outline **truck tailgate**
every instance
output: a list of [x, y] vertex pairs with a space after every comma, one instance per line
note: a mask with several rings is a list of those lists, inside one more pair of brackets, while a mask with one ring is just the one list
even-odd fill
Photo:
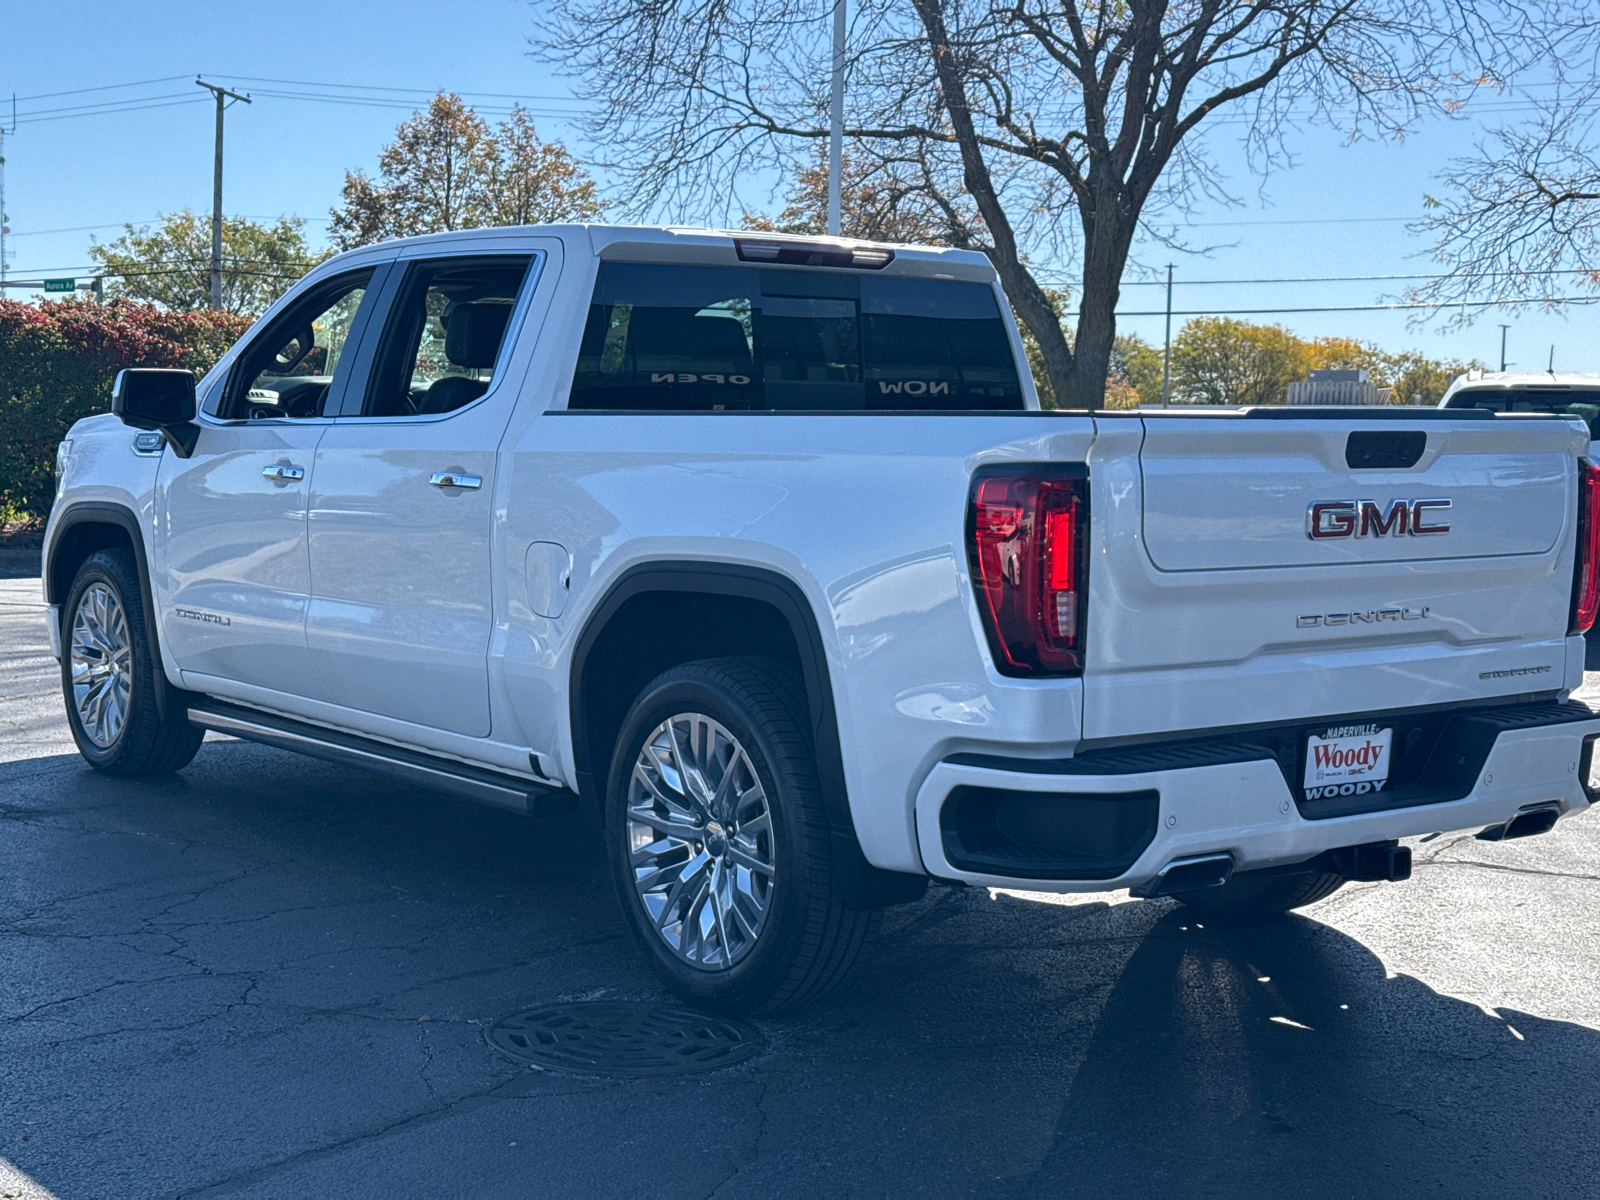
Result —
[[1089, 740], [1140, 737], [1557, 691], [1581, 668], [1581, 643], [1568, 644], [1577, 493], [1576, 458], [1588, 441], [1581, 424], [1559, 419], [1452, 420], [1438, 410], [1367, 418], [1287, 410], [1271, 414], [1189, 414], [1104, 421], [1095, 451], [1107, 468], [1091, 473], [1096, 552], [1091, 565], [1083, 731]]

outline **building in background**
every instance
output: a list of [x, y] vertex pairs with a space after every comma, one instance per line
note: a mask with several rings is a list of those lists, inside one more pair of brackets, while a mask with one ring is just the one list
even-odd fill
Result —
[[1348, 370], [1311, 370], [1306, 380], [1290, 382], [1287, 388], [1287, 405], [1326, 406], [1390, 405], [1394, 403], [1394, 388], [1380, 388], [1371, 382], [1369, 371], [1364, 369]]

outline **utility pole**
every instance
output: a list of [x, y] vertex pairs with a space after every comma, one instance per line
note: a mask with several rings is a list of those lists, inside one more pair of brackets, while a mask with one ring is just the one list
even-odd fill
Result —
[[1163, 370], [1162, 408], [1169, 407], [1170, 391], [1171, 320], [1172, 311], [1173, 264], [1167, 264], [1165, 344]]
[[6, 238], [9, 231], [8, 217], [5, 208], [5, 189], [4, 184], [5, 166], [4, 145], [5, 129], [0, 126], [0, 288], [3, 288], [7, 269], [8, 250], [6, 244]]
[[222, 310], [222, 201], [224, 122], [224, 113], [228, 99], [250, 103], [250, 97], [233, 92], [220, 86], [207, 83], [197, 77], [197, 85], [212, 92], [216, 100], [214, 178], [212, 226], [212, 245], [210, 261], [210, 282], [211, 310], [218, 311]]
[[13, 92], [12, 101], [12, 117], [10, 129], [0, 125], [0, 289], [3, 287], [8, 268], [10, 252], [6, 244], [9, 231], [8, 216], [5, 203], [5, 165], [4, 140], [6, 133], [15, 133], [15, 122], [16, 98]]
[[1507, 332], [1509, 328], [1509, 324], [1500, 324], [1499, 327], [1502, 332], [1502, 340], [1500, 356], [1500, 372], [1504, 373], [1507, 369], [1506, 352], [1506, 346]]
[[827, 232], [831, 236], [840, 236], [842, 222], [842, 156], [844, 77], [846, 42], [846, 0], [834, 0], [833, 19], [833, 55], [830, 112], [829, 166]]

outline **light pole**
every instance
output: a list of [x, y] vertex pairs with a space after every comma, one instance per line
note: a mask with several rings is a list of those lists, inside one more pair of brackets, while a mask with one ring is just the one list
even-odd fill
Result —
[[1507, 370], [1506, 351], [1506, 346], [1507, 332], [1509, 328], [1509, 324], [1498, 325], [1502, 332], [1502, 340], [1500, 356], [1500, 372], [1503, 373]]
[[1165, 345], [1163, 367], [1162, 407], [1168, 407], [1170, 394], [1170, 368], [1173, 264], [1167, 264]]
[[834, 0], [833, 19], [833, 54], [830, 111], [829, 165], [827, 231], [830, 236], [840, 236], [842, 221], [842, 155], [844, 76], [846, 39], [846, 0]]
[[228, 99], [250, 103], [250, 97], [233, 92], [220, 86], [207, 83], [197, 77], [196, 84], [212, 92], [216, 100], [214, 178], [212, 226], [212, 243], [210, 261], [210, 308], [215, 311], [222, 310], [222, 190], [223, 170], [224, 114]]

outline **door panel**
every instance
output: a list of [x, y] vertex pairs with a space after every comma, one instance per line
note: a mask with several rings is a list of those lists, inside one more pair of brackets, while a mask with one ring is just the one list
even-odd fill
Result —
[[318, 700], [332, 699], [305, 646], [304, 625], [311, 592], [305, 516], [317, 446], [331, 426], [350, 378], [352, 357], [344, 352], [361, 344], [384, 267], [361, 267], [304, 283], [260, 332], [241, 347], [201, 426], [193, 454], [185, 460], [166, 450], [158, 472], [155, 590], [164, 641], [179, 669]]
[[316, 447], [331, 423], [275, 421], [202, 428], [193, 456], [183, 460], [167, 450], [158, 472], [157, 592], [164, 643], [179, 668], [318, 699], [330, 698], [308, 654], [303, 627], [309, 598], [309, 565], [305, 536], [307, 496]]
[[486, 737], [491, 730], [487, 653], [493, 624], [491, 541], [497, 452], [515, 397], [495, 369], [515, 320], [514, 302], [532, 286], [524, 256], [463, 256], [412, 262], [396, 287], [361, 395], [361, 416], [340, 417], [318, 448], [308, 525], [312, 595], [308, 623], [309, 649], [337, 704], [465, 736]]
[[[380, 421], [340, 422], [319, 446], [309, 524], [313, 592], [307, 642], [338, 704], [471, 736], [489, 734], [487, 650], [492, 621], [490, 541], [495, 450], [506, 420], [503, 409], [487, 414], [480, 408], [459, 418], [415, 424]], [[478, 477], [478, 488], [436, 486], [429, 481], [438, 473]]]

